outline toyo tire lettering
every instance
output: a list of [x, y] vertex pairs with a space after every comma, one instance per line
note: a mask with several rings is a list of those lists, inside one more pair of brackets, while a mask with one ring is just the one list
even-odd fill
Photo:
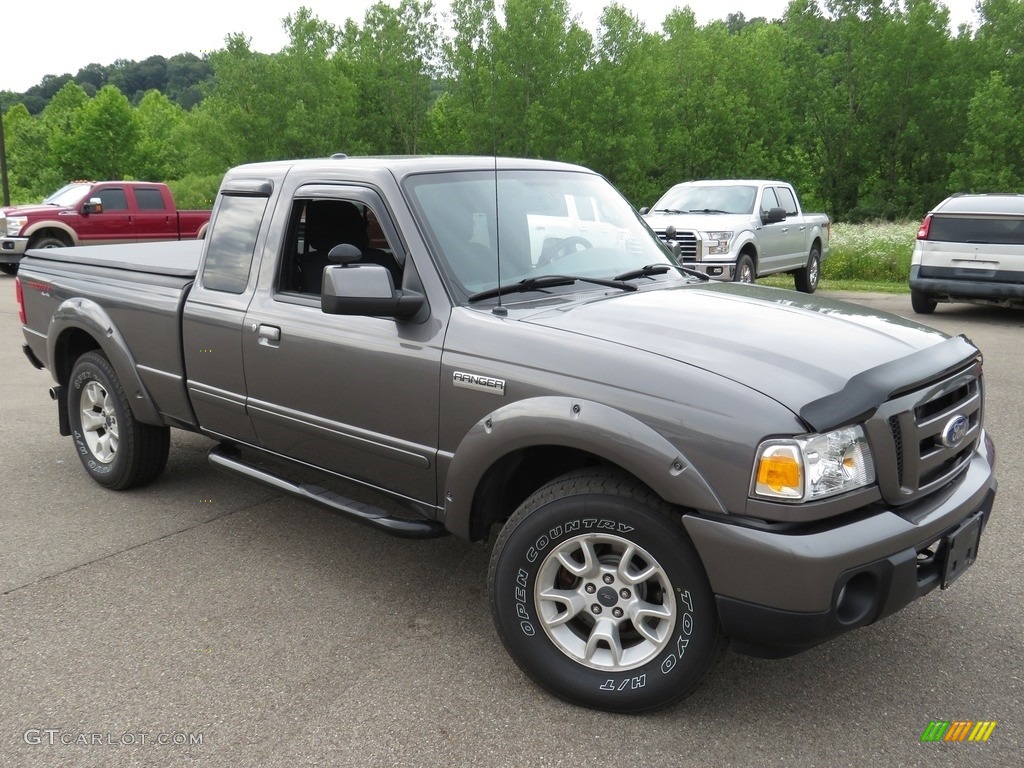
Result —
[[723, 646], [714, 599], [701, 563], [674, 510], [635, 478], [605, 470], [589, 470], [566, 475], [537, 490], [507, 521], [497, 541], [490, 561], [489, 584], [492, 613], [500, 637], [515, 662], [536, 682], [567, 701], [609, 711], [638, 712], [670, 705], [697, 689], [716, 661]]

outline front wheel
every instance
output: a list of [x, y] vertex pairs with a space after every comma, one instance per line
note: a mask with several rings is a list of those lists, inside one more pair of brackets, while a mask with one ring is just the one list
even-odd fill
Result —
[[47, 249], [63, 247], [67, 247], [68, 243], [59, 238], [50, 236], [44, 236], [31, 241], [28, 246], [28, 249]]
[[807, 263], [805, 267], [796, 270], [795, 275], [795, 286], [797, 290], [809, 294], [814, 293], [818, 286], [820, 277], [820, 252], [817, 246], [813, 246], [809, 254]]
[[94, 351], [79, 356], [71, 372], [68, 402], [71, 431], [79, 457], [88, 474], [99, 484], [115, 491], [143, 485], [155, 479], [164, 470], [169, 452], [169, 428], [140, 423], [135, 419], [116, 373], [104, 355]]
[[748, 255], [742, 254], [737, 261], [734, 276], [734, 281], [751, 284], [755, 282], [756, 274], [753, 259]]
[[15, 276], [18, 271], [18, 264], [14, 263], [7, 263], [3, 264], [0, 264], [0, 271], [8, 275]]
[[537, 491], [507, 521], [496, 543], [488, 571], [492, 616], [505, 647], [520, 668], [538, 684], [569, 702], [604, 710], [635, 713], [668, 706], [695, 691], [714, 665], [723, 646], [715, 600], [698, 554], [678, 521], [678, 514], [636, 479], [612, 472], [589, 470], [564, 475]]

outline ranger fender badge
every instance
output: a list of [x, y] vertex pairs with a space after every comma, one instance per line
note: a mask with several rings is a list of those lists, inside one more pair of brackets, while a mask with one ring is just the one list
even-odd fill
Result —
[[504, 397], [505, 389], [505, 380], [481, 375], [457, 371], [453, 372], [453, 386], [486, 392]]
[[950, 420], [945, 426], [941, 435], [941, 441], [944, 446], [949, 447], [956, 447], [965, 437], [969, 428], [969, 421], [964, 415], [958, 415]]

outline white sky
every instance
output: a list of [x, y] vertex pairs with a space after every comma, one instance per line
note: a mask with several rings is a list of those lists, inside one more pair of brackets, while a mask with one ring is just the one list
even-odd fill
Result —
[[[4, 35], [0, 41], [0, 90], [23, 92], [47, 75], [73, 74], [90, 63], [108, 65], [119, 59], [141, 61], [153, 55], [171, 56], [188, 51], [200, 56], [205, 52], [222, 48], [227, 34], [244, 33], [255, 50], [271, 53], [281, 50], [287, 41], [280, 20], [305, 5], [319, 18], [341, 27], [349, 17], [361, 25], [367, 8], [374, 4], [374, 0], [181, 0], [149, 7], [138, 0], [104, 0], [98, 4], [83, 0], [7, 1], [0, 20]], [[658, 31], [664, 18], [676, 7], [691, 6], [699, 24], [726, 17], [729, 13], [741, 12], [748, 18], [762, 16], [772, 19], [782, 17], [788, 0], [617, 0], [644, 21], [649, 30]], [[612, 0], [569, 0], [572, 11], [588, 29], [595, 30], [600, 13]], [[953, 30], [961, 23], [976, 25], [975, 0], [938, 0], [949, 8]], [[448, 9], [448, 0], [434, 0], [435, 8]], [[397, 7], [399, 0], [389, 0], [388, 4]]]

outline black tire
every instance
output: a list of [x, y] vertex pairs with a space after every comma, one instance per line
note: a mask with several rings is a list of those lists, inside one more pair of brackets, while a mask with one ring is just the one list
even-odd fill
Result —
[[63, 247], [68, 246], [68, 243], [59, 238], [50, 236], [44, 236], [33, 240], [28, 244], [28, 249], [45, 249]]
[[741, 254], [737, 261], [734, 274], [734, 281], [751, 284], [755, 283], [756, 279], [756, 274], [753, 260], [748, 254]]
[[79, 357], [72, 370], [69, 382], [68, 405], [72, 436], [80, 459], [88, 474], [99, 484], [113, 490], [122, 490], [143, 485], [157, 478], [166, 465], [169, 449], [169, 428], [139, 423], [131, 412], [128, 400], [113, 368], [102, 353], [93, 351]]
[[18, 271], [18, 264], [0, 264], [0, 272], [11, 276], [15, 276]]
[[795, 281], [795, 286], [798, 291], [810, 294], [814, 293], [818, 286], [820, 278], [820, 252], [818, 246], [814, 245], [811, 249], [806, 266], [795, 271], [794, 275]]
[[911, 290], [911, 302], [914, 312], [918, 314], [931, 314], [935, 311], [938, 301], [925, 294], [918, 291]]
[[[695, 691], [712, 668], [724, 646], [714, 597], [696, 551], [671, 508], [633, 477], [607, 471], [587, 470], [568, 474], [549, 483], [524, 502], [502, 528], [490, 561], [488, 584], [493, 618], [503, 644], [517, 664], [535, 682], [568, 702], [607, 711], [635, 713], [669, 706]], [[643, 579], [625, 578], [622, 555], [628, 551], [633, 572], [648, 571]], [[639, 622], [630, 620], [639, 608], [648, 615]]]

